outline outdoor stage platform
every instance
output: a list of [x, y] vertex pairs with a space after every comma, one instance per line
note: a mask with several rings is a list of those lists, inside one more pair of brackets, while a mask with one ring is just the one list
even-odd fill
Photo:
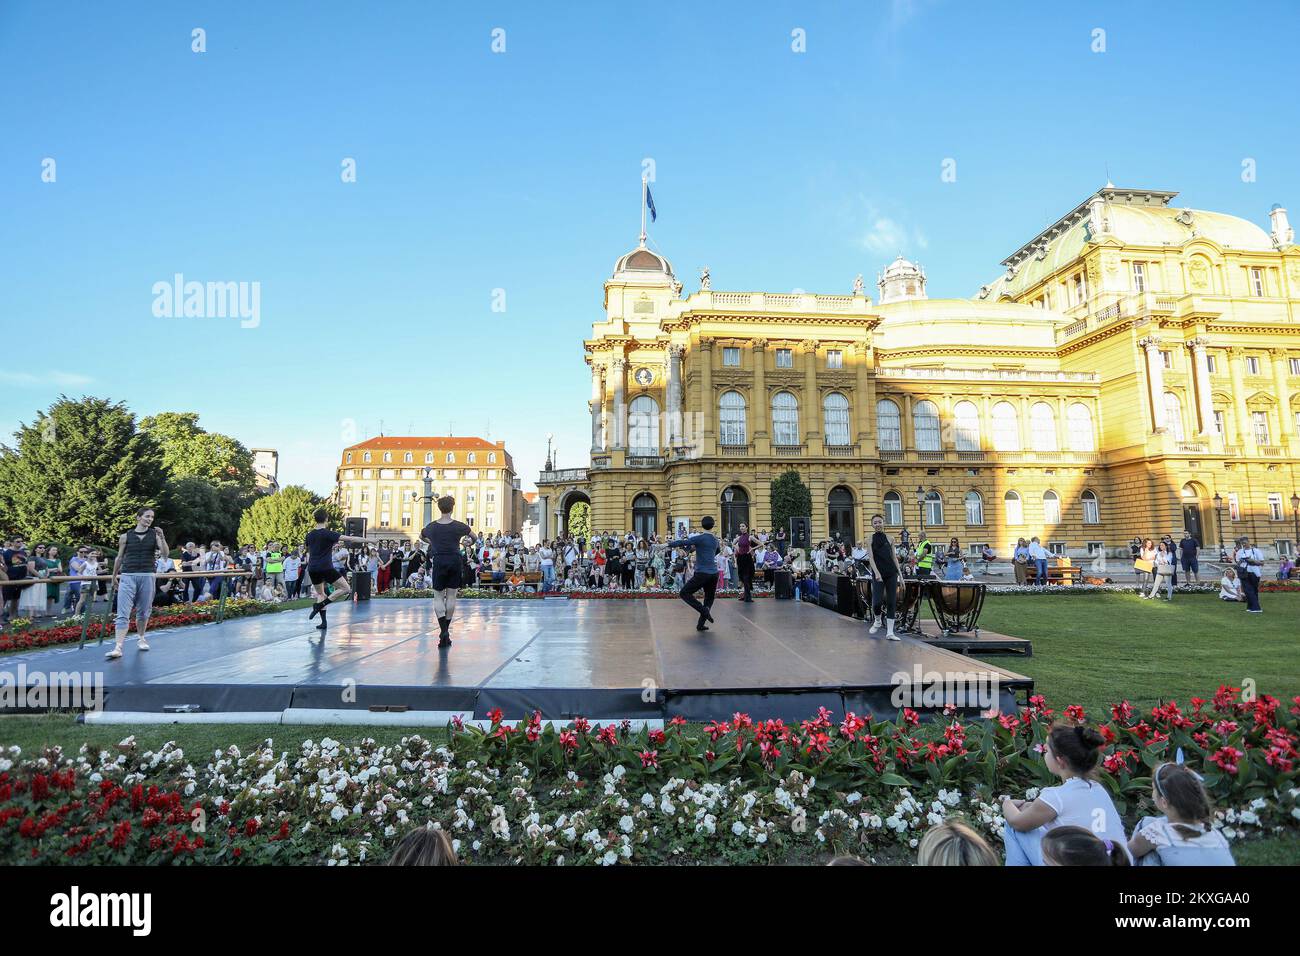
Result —
[[229, 620], [224, 623], [150, 633], [151, 652], [140, 653], [132, 636], [120, 661], [105, 662], [104, 647], [58, 648], [5, 657], [5, 670], [102, 672], [105, 714], [158, 714], [184, 707], [203, 715], [284, 714], [286, 720], [313, 712], [393, 710], [482, 718], [497, 707], [511, 720], [538, 710], [547, 718], [723, 720], [737, 710], [758, 718], [805, 719], [823, 706], [834, 713], [895, 714], [899, 673], [918, 694], [924, 682], [957, 680], [978, 671], [1004, 712], [1033, 687], [1031, 678], [909, 637], [895, 643], [869, 634], [863, 622], [802, 602], [761, 599], [749, 604], [726, 598], [712, 607], [716, 622], [707, 633], [694, 630], [695, 613], [675, 599], [465, 600], [457, 605], [452, 648], [437, 647], [437, 624], [430, 601], [385, 599], [330, 606], [330, 626], [323, 640], [304, 609]]

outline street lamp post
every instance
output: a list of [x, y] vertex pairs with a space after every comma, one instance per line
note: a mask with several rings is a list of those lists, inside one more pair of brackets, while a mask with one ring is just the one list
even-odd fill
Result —
[[925, 522], [924, 509], [927, 493], [923, 486], [919, 485], [915, 492], [918, 505], [918, 511], [920, 522], [920, 539], [924, 541], [925, 535]]
[[1215, 503], [1216, 513], [1216, 524], [1218, 531], [1218, 537], [1220, 557], [1220, 562], [1226, 562], [1227, 557], [1224, 545], [1222, 529], [1222, 496], [1216, 491], [1213, 499]]
[[423, 480], [423, 515], [424, 525], [426, 526], [432, 522], [432, 491], [433, 469], [425, 467], [422, 474]]
[[1293, 509], [1294, 532], [1293, 547], [1300, 550], [1300, 495], [1294, 492], [1290, 499]]

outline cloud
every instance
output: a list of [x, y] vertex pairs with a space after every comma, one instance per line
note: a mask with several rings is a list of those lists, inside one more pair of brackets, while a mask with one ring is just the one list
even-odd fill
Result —
[[8, 371], [0, 370], [0, 382], [11, 385], [32, 387], [53, 385], [60, 387], [81, 387], [89, 384], [94, 381], [91, 377], [80, 374], [54, 370], [41, 373]]
[[868, 201], [866, 214], [867, 226], [865, 233], [860, 236], [860, 245], [876, 255], [892, 257], [899, 254], [907, 255], [917, 250], [925, 250], [928, 246], [928, 240], [921, 230], [882, 213]]

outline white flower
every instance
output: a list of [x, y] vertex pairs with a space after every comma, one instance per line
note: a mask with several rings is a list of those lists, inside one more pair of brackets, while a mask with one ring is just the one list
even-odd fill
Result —
[[618, 825], [621, 830], [626, 833], [631, 833], [634, 827], [634, 821], [632, 817], [628, 815], [623, 815], [620, 819]]
[[731, 830], [734, 835], [739, 836], [743, 835], [745, 833], [746, 829], [743, 823], [739, 821], [733, 823]]
[[647, 808], [651, 808], [655, 805], [655, 801], [653, 795], [647, 791], [647, 792], [642, 795], [641, 800], [642, 805]]
[[343, 807], [335, 805], [330, 814], [331, 819], [337, 822], [343, 820], [347, 815], [346, 811]]
[[853, 805], [861, 801], [862, 797], [861, 792], [854, 791], [846, 796], [845, 801], [847, 805]]
[[615, 865], [618, 861], [618, 854], [612, 850], [607, 850], [601, 858], [602, 865], [606, 866]]

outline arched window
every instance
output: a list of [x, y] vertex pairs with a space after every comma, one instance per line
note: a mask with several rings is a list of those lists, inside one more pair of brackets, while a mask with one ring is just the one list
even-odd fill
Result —
[[800, 444], [799, 437], [798, 402], [792, 392], [780, 391], [773, 395], [771, 406], [772, 420], [772, 443], [777, 446], [790, 446]]
[[1044, 525], [1059, 525], [1061, 520], [1060, 501], [1058, 496], [1055, 491], [1047, 490], [1043, 496]]
[[453, 464], [455, 461], [455, 457], [453, 452], [447, 452], [445, 459], [445, 463], [449, 464]]
[[1094, 492], [1090, 490], [1086, 490], [1081, 494], [1082, 516], [1083, 524], [1099, 524], [1100, 522], [1098, 498]]
[[901, 526], [903, 522], [903, 512], [902, 499], [898, 492], [890, 491], [885, 494], [883, 500], [883, 517], [887, 526]]
[[837, 392], [831, 392], [825, 396], [823, 401], [824, 421], [824, 440], [826, 445], [843, 446], [849, 444], [849, 402], [845, 396]]
[[916, 404], [913, 411], [915, 442], [916, 449], [920, 451], [937, 451], [941, 450], [939, 417], [937, 407], [934, 403], [927, 400], [922, 400]]
[[1166, 426], [1171, 436], [1177, 441], [1184, 441], [1184, 435], [1182, 409], [1181, 403], [1177, 395], [1171, 392], [1164, 392], [1164, 403]]
[[476, 453], [470, 451], [467, 456], [467, 463], [472, 464], [476, 463]]
[[629, 406], [628, 426], [629, 430], [629, 449], [632, 455], [657, 456], [659, 449], [659, 407], [655, 399], [648, 395], [641, 395], [634, 399]]
[[647, 493], [640, 493], [632, 501], [633, 523], [633, 532], [639, 538], [647, 539], [657, 531], [657, 501], [653, 496]]
[[1089, 452], [1095, 450], [1095, 443], [1090, 409], [1084, 403], [1073, 403], [1068, 409], [1068, 429], [1070, 446], [1071, 450]]
[[1005, 518], [1007, 525], [1023, 525], [1024, 521], [1023, 514], [1023, 503], [1020, 494], [1012, 489], [1004, 494], [1004, 506]]
[[880, 450], [895, 451], [901, 450], [901, 422], [899, 408], [893, 401], [886, 399], [877, 401], [877, 420], [878, 446]]
[[1017, 411], [1014, 405], [1009, 402], [999, 402], [992, 408], [993, 428], [992, 440], [995, 450], [1005, 452], [1020, 451], [1020, 430]]
[[367, 451], [367, 452], [363, 453], [363, 463], [371, 463], [371, 453]]
[[384, 463], [391, 463], [392, 459], [391, 452], [384, 452], [382, 459]]
[[413, 463], [413, 454], [410, 452], [406, 452], [404, 455], [404, 463]]
[[495, 452], [488, 454], [488, 464], [495, 464], [497, 461], [497, 456]]
[[976, 491], [972, 490], [967, 492], [965, 499], [966, 521], [967, 525], [982, 525], [984, 522], [982, 496]]
[[743, 395], [735, 391], [727, 391], [720, 396], [719, 407], [719, 440], [722, 445], [747, 445], [746, 410], [746, 403]]
[[352, 463], [353, 459], [353, 453], [349, 452], [346, 456], [346, 463]]
[[1031, 409], [1031, 434], [1033, 451], [1057, 451], [1057, 439], [1055, 415], [1050, 405], [1045, 402], [1040, 402], [1033, 405]]
[[942, 496], [936, 491], [930, 491], [925, 498], [925, 513], [927, 526], [938, 526], [944, 524]]
[[954, 407], [955, 435], [955, 444], [958, 451], [980, 451], [980, 429], [979, 414], [975, 404], [968, 401], [960, 401]]
[[424, 459], [426, 464], [432, 464], [434, 460], [433, 452], [426, 452]]

